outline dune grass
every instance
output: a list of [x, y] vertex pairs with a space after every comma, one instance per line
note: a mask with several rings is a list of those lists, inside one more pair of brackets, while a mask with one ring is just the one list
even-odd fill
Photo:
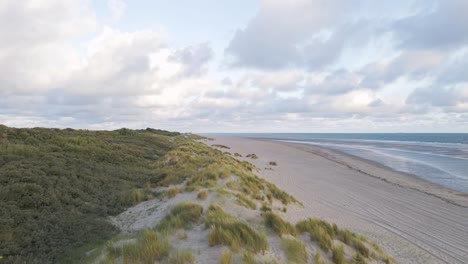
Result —
[[367, 263], [365, 259], [361, 254], [357, 253], [356, 253], [353, 258], [353, 263], [356, 264], [365, 264]]
[[163, 258], [168, 256], [169, 252], [169, 243], [167, 238], [161, 238], [159, 234], [155, 230], [147, 229], [142, 232], [138, 238], [136, 243], [127, 244], [123, 246], [121, 250], [123, 263], [154, 263], [161, 260]]
[[232, 256], [232, 252], [229, 250], [225, 250], [222, 254], [219, 261], [220, 264], [230, 264], [231, 262]]
[[177, 251], [173, 253], [170, 255], [168, 263], [171, 264], [191, 264], [195, 263], [195, 258], [191, 251], [189, 250], [183, 250], [181, 251]]
[[323, 264], [324, 262], [322, 259], [321, 255], [318, 251], [314, 256], [314, 263], [317, 264]]
[[293, 236], [296, 236], [297, 232], [294, 226], [288, 222], [284, 220], [278, 215], [270, 211], [263, 213], [263, 216], [264, 222], [267, 227], [272, 229], [276, 234], [280, 235], [289, 234]]
[[[362, 263], [366, 259], [376, 258], [386, 262], [391, 262], [393, 261], [386, 253], [373, 243], [368, 242], [365, 238], [347, 230], [338, 228], [336, 224], [332, 225], [325, 221], [316, 219], [309, 219], [297, 223], [296, 228], [300, 233], [305, 232], [309, 233], [312, 241], [317, 241], [321, 249], [327, 252], [332, 251], [332, 254], [337, 263], [344, 263], [347, 261], [341, 262], [340, 249], [332, 246], [332, 240], [339, 240], [345, 244], [353, 248], [356, 252], [357, 259]], [[374, 246], [374, 252], [370, 250], [369, 245]]]
[[330, 252], [332, 248], [332, 239], [334, 236], [334, 231], [331, 225], [324, 221], [316, 219], [309, 219], [307, 220], [301, 221], [296, 224], [296, 229], [301, 233], [305, 232], [309, 233], [312, 241], [317, 241], [321, 249], [326, 252]]
[[186, 202], [177, 205], [172, 209], [170, 213], [166, 215], [156, 227], [156, 229], [162, 231], [167, 232], [174, 229], [178, 229], [182, 228], [185, 229], [189, 229], [192, 225], [192, 224], [197, 222], [200, 218], [203, 212], [203, 207], [198, 204], [190, 202]]
[[247, 208], [255, 210], [257, 209], [257, 206], [255, 202], [250, 199], [246, 196], [240, 193], [236, 194], [237, 199], [237, 203]]
[[269, 165], [273, 166], [277, 166], [277, 162], [275, 161], [271, 161], [270, 160]]
[[292, 263], [301, 264], [307, 263], [308, 259], [308, 255], [304, 244], [302, 241], [292, 238], [282, 237], [281, 242], [282, 247], [286, 255], [288, 262], [288, 263]]
[[251, 252], [247, 251], [245, 252], [244, 253], [242, 259], [242, 263], [245, 264], [256, 264], [255, 257]]
[[256, 252], [263, 251], [268, 248], [268, 244], [265, 235], [258, 232], [247, 223], [238, 219], [223, 211], [223, 209], [217, 205], [210, 205], [207, 211], [205, 219], [205, 226], [211, 229], [209, 233], [208, 240], [210, 246], [219, 245], [229, 245], [233, 250], [238, 251], [243, 248]]
[[335, 264], [344, 264], [346, 263], [346, 259], [345, 259], [343, 246], [341, 246], [333, 248], [332, 253], [332, 259]]

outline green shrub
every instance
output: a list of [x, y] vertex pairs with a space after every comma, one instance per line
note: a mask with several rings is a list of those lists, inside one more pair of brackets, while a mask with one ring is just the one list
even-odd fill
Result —
[[170, 199], [175, 197], [180, 191], [180, 189], [175, 187], [171, 187], [173, 188], [169, 188], [166, 193], [167, 193], [167, 197]]
[[275, 231], [278, 235], [289, 234], [295, 236], [296, 236], [296, 231], [294, 226], [288, 222], [284, 220], [278, 215], [272, 212], [265, 212], [263, 215], [265, 225]]
[[298, 264], [307, 263], [308, 259], [308, 255], [305, 246], [303, 242], [295, 239], [292, 239], [284, 237], [281, 240], [281, 242], [282, 246], [287, 258], [289, 263], [294, 263]]
[[213, 144], [212, 147], [222, 148], [226, 149], [230, 149], [230, 147], [224, 145], [218, 144]]
[[226, 213], [218, 205], [210, 205], [207, 212], [205, 220], [205, 226], [212, 228], [209, 233], [208, 240], [210, 246], [219, 245], [228, 245], [234, 250], [239, 251], [243, 246], [254, 252], [264, 251], [268, 248], [268, 244], [265, 235], [259, 233], [248, 225], [248, 224]]
[[248, 154], [246, 157], [253, 159], [258, 159], [258, 156], [256, 154], [252, 153], [253, 154]]
[[154, 165], [157, 160], [173, 149], [187, 141], [181, 137], [170, 137], [154, 134], [144, 131], [134, 131], [129, 133], [116, 131], [95, 131], [64, 129], [47, 129], [43, 128], [19, 129], [0, 126], [0, 235], [0, 255], [14, 263], [69, 263], [81, 257], [86, 248], [110, 239], [117, 231], [107, 218], [121, 213], [128, 207], [152, 197], [151, 190], [144, 190], [145, 183], [149, 181], [155, 173]]
[[190, 228], [192, 224], [198, 221], [203, 212], [203, 207], [198, 204], [190, 202], [185, 202], [187, 203], [182, 203], [177, 205], [172, 209], [170, 213], [166, 215], [156, 227], [159, 231], [169, 231], [175, 229], [183, 228], [186, 229]]
[[201, 191], [197, 194], [197, 198], [201, 200], [206, 200], [208, 197], [208, 191], [204, 190], [202, 191]]
[[188, 238], [188, 234], [184, 231], [186, 230], [178, 230], [176, 233], [177, 238], [181, 240], [186, 240]]

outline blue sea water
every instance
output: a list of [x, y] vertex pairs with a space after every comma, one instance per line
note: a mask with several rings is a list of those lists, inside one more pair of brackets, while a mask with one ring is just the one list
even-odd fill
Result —
[[352, 155], [379, 163], [400, 172], [408, 173], [425, 180], [459, 191], [468, 193], [468, 133], [355, 133], [351, 134], [343, 133], [244, 133], [242, 134], [221, 134], [225, 135], [267, 139], [314, 145], [336, 150]]

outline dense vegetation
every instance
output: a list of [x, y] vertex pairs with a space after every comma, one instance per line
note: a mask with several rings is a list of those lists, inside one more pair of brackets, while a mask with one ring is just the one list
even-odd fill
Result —
[[184, 142], [185, 138], [177, 133], [153, 129], [137, 130], [122, 129], [114, 131], [93, 131], [66, 129], [62, 130], [37, 128], [29, 129], [17, 129], [0, 126], [0, 254], [3, 258], [2, 263], [15, 262], [37, 263], [70, 262], [62, 256], [73, 256], [72, 249], [106, 240], [114, 234], [116, 230], [106, 219], [109, 215], [119, 214], [127, 207], [152, 197], [150, 178], [154, 177], [155, 162], [166, 153]]

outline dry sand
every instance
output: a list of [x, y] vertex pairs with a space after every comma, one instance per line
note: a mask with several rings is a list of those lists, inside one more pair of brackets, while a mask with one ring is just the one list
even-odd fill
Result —
[[[207, 144], [222, 144], [230, 147], [229, 153], [240, 153], [244, 157], [250, 153], [255, 153], [259, 159], [240, 158], [251, 162], [261, 169], [259, 175], [291, 194], [304, 203], [305, 208], [288, 211], [287, 215], [290, 221], [302, 220], [307, 217], [319, 217], [369, 237], [383, 247], [400, 263], [468, 263], [468, 196], [417, 179], [359, 159], [315, 147], [295, 144], [230, 137], [216, 137]], [[268, 165], [270, 161], [277, 161], [277, 166]]]

